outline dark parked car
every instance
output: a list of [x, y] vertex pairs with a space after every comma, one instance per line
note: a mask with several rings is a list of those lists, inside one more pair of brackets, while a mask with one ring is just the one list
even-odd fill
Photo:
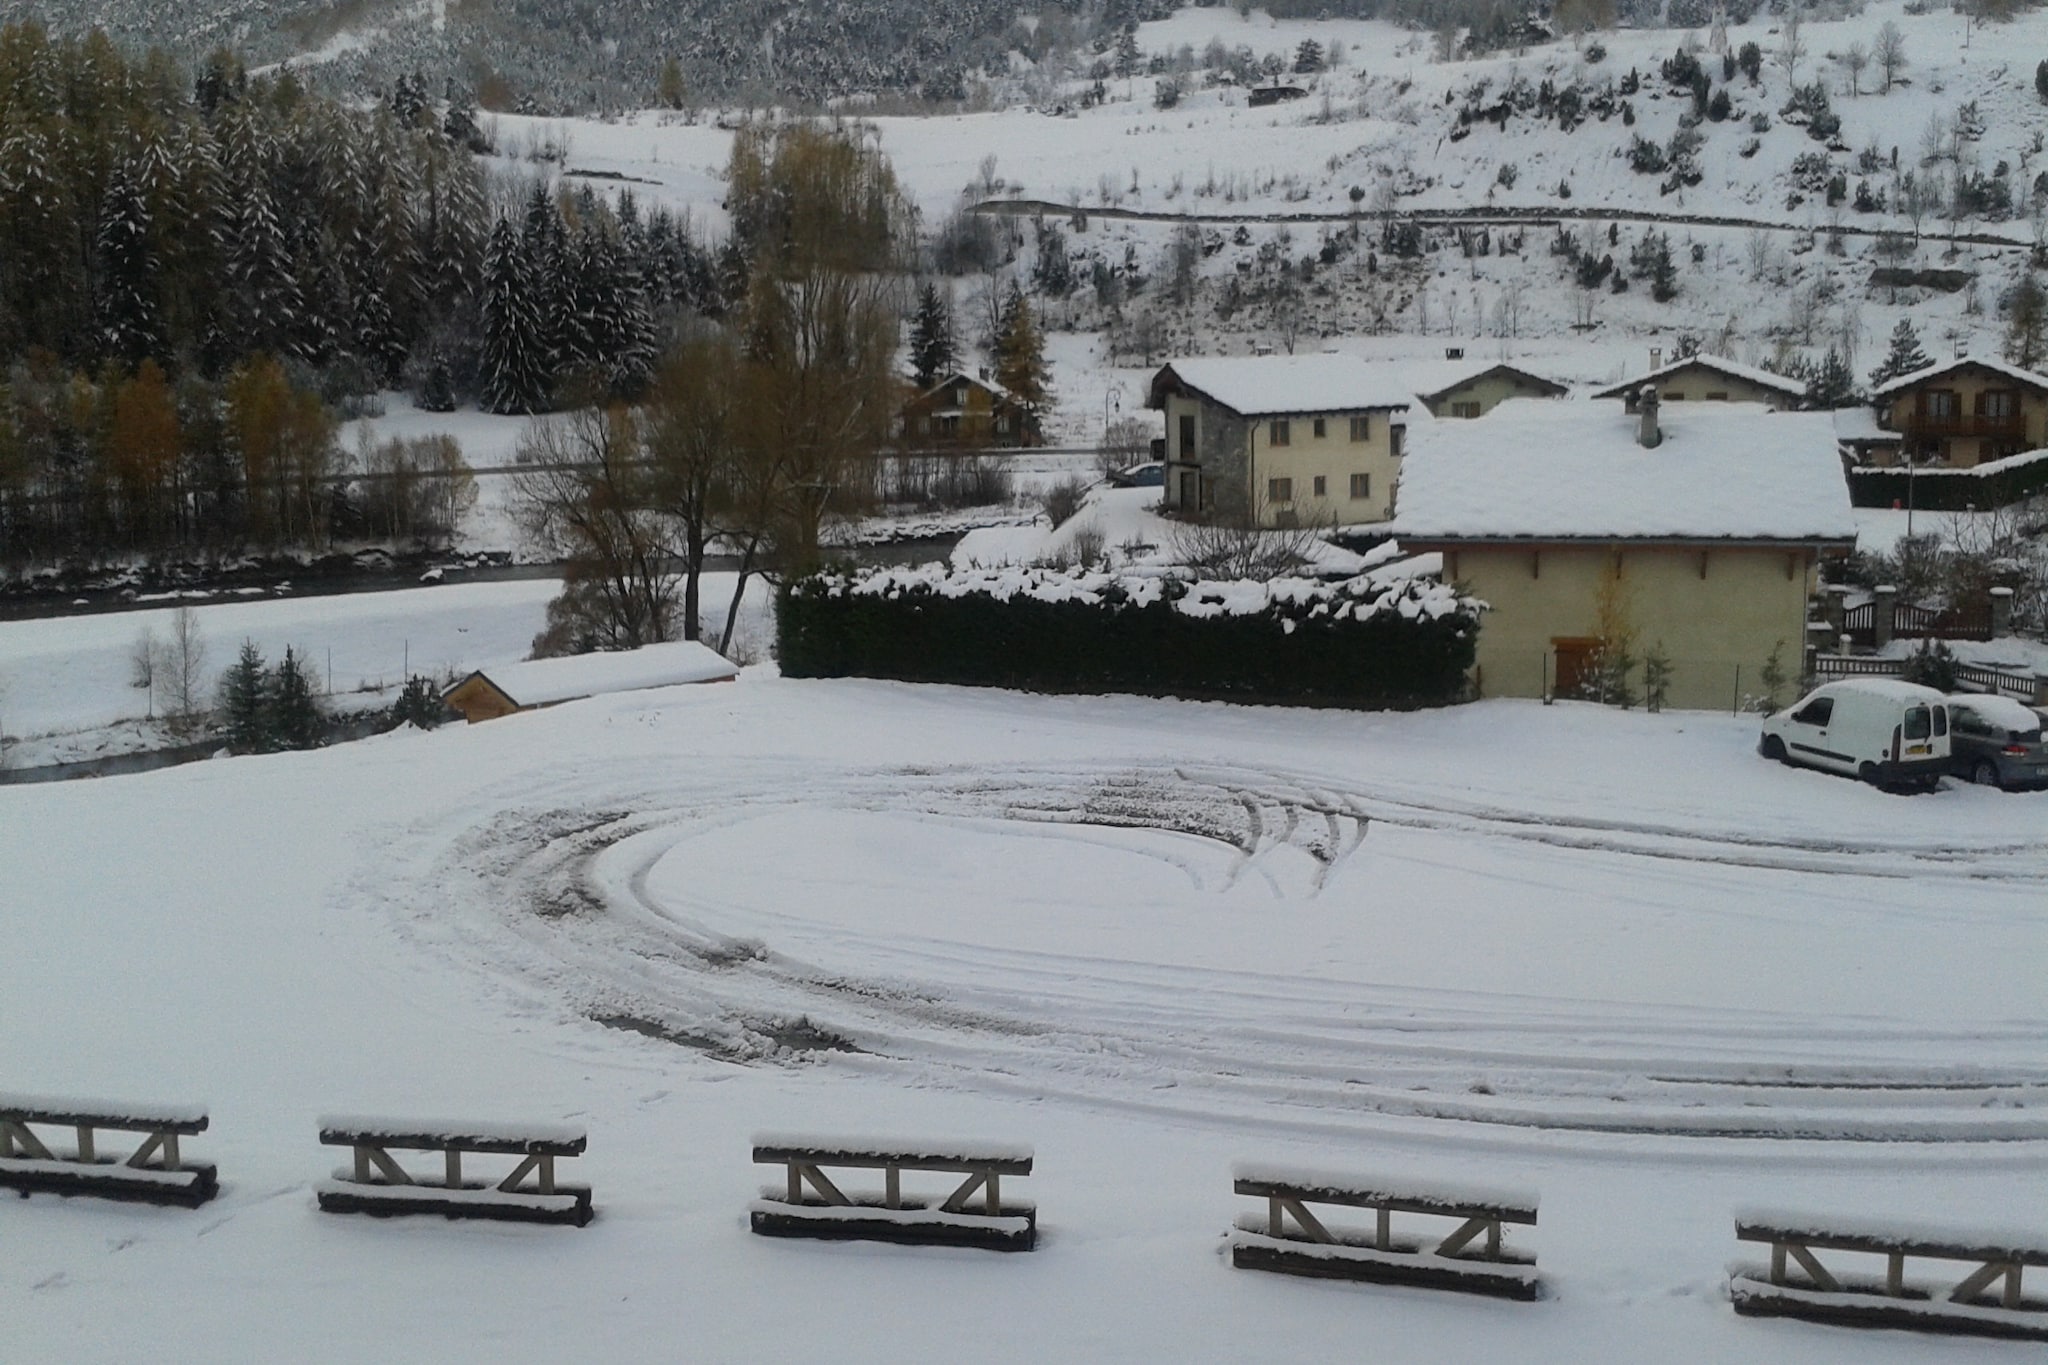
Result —
[[1113, 486], [1121, 488], [1142, 487], [1164, 487], [1164, 465], [1159, 462], [1145, 462], [1121, 469], [1110, 475], [1110, 481]]
[[2048, 744], [2044, 744], [2042, 715], [2009, 698], [1970, 695], [1950, 698], [1952, 771], [1980, 785], [1996, 785], [2006, 790], [2048, 787]]

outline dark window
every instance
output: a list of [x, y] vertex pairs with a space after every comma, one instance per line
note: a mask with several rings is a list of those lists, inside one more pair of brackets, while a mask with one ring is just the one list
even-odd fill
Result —
[[1269, 501], [1276, 504], [1290, 503], [1292, 499], [1292, 478], [1274, 478], [1269, 480], [1268, 491]]
[[1481, 410], [1481, 403], [1477, 401], [1456, 401], [1450, 404], [1452, 418], [1461, 419], [1475, 419], [1482, 415]]
[[1370, 418], [1366, 415], [1350, 417], [1350, 440], [1354, 442], [1363, 442], [1370, 439]]
[[1403, 450], [1405, 428], [1393, 425], [1390, 429], [1390, 449], [1392, 456], [1397, 459], [1401, 457]]
[[1799, 723], [1823, 727], [1829, 723], [1834, 703], [1833, 697], [1822, 697], [1814, 700], [1793, 715], [1792, 719]]
[[1278, 419], [1269, 422], [1269, 445], [1277, 447], [1291, 445], [1290, 422], [1285, 419]]
[[1686, 401], [1686, 395], [1683, 391], [1671, 390], [1666, 390], [1663, 395], [1664, 401], [1675, 402]]
[[1313, 436], [1317, 439], [1323, 439], [1326, 435], [1326, 419], [1318, 417], [1313, 420]]
[[1948, 732], [1948, 725], [1947, 708], [1937, 705], [1933, 710], [1933, 734], [1937, 737], [1945, 736]]
[[1194, 457], [1196, 449], [1196, 417], [1191, 414], [1184, 414], [1179, 417], [1179, 426], [1180, 454], [1185, 457]]
[[1312, 481], [1312, 495], [1318, 499], [1326, 497], [1327, 492], [1327, 480], [1325, 475], [1315, 475]]
[[1978, 411], [1982, 416], [2009, 420], [2018, 414], [2018, 392], [1991, 390], [1982, 392], [1976, 398]]
[[1354, 500], [1370, 498], [1370, 473], [1354, 473], [1349, 476], [1349, 495]]
[[1710, 391], [1705, 395], [1706, 401], [1729, 401], [1729, 393], [1726, 391]]
[[1928, 390], [1923, 395], [1924, 410], [1927, 415], [1933, 417], [1954, 417], [1960, 415], [1960, 406], [1958, 394], [1952, 390]]
[[1916, 705], [1908, 708], [1904, 714], [1903, 725], [1903, 735], [1908, 740], [1924, 740], [1930, 737], [1931, 729], [1930, 707]]

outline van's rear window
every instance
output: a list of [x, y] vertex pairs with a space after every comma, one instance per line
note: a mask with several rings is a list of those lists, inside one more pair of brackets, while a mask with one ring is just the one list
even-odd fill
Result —
[[1948, 715], [1946, 707], [1938, 706], [1933, 708], [1933, 732], [1936, 737], [1945, 736], [1948, 732]]
[[1929, 738], [1931, 721], [1929, 708], [1925, 706], [1912, 706], [1904, 712], [1903, 729], [1904, 738], [1908, 740], [1923, 740]]

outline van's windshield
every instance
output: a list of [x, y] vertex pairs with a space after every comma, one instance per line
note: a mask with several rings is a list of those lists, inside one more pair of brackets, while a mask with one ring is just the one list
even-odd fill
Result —
[[1908, 740], [1924, 740], [1929, 738], [1931, 723], [1929, 706], [1917, 705], [1908, 708], [1904, 713], [1903, 726], [1903, 737]]

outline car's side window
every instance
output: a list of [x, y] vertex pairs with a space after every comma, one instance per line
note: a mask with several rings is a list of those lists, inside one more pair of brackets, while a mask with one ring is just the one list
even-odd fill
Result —
[[1831, 716], [1833, 701], [1832, 697], [1822, 697], [1814, 700], [1795, 714], [1792, 719], [1803, 724], [1822, 726], [1827, 725]]

